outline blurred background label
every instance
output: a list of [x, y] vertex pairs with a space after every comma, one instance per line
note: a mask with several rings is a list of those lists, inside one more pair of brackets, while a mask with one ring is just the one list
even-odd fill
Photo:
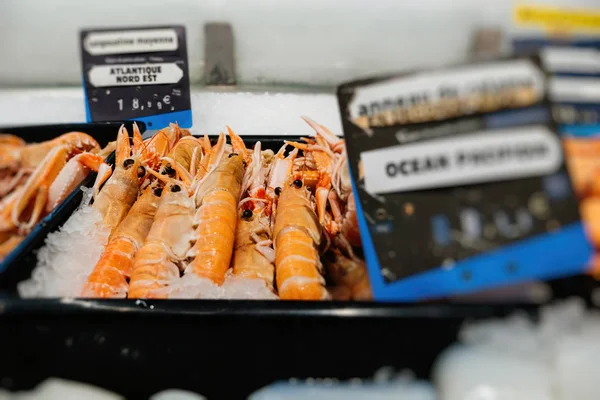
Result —
[[539, 27], [550, 32], [579, 33], [600, 33], [600, 12], [596, 9], [587, 9], [568, 7], [563, 7], [539, 5], [530, 5], [522, 4], [516, 6], [514, 12], [514, 20], [518, 25]]
[[[337, 89], [350, 165], [354, 177], [360, 228], [374, 296], [380, 300], [419, 300], [463, 293], [536, 279], [549, 279], [579, 274], [586, 268], [592, 254], [577, 208], [577, 203], [564, 165], [559, 137], [553, 123], [547, 97], [545, 75], [535, 59], [524, 58], [471, 64], [347, 83]], [[525, 143], [530, 145], [543, 143], [541, 158], [527, 160], [532, 164], [477, 165], [470, 161], [482, 161], [481, 150]], [[507, 79], [506, 72], [515, 66], [526, 66], [526, 75], [519, 69], [518, 79]], [[444, 88], [444, 102], [437, 106], [439, 87]], [[469, 90], [446, 90], [463, 86]]]

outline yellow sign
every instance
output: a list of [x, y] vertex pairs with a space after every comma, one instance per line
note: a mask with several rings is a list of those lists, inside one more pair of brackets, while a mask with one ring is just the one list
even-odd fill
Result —
[[556, 32], [583, 33], [596, 33], [600, 34], [600, 9], [589, 10], [550, 6], [528, 5], [517, 5], [514, 10], [514, 18], [517, 25], [533, 27], [536, 26], [546, 30]]

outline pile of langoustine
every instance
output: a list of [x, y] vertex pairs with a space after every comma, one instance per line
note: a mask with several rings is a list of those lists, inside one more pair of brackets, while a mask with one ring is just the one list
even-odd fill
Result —
[[[77, 295], [90, 298], [228, 298], [228, 292], [220, 289], [251, 282], [267, 294], [252, 298], [303, 300], [347, 299], [364, 300], [371, 298], [371, 290], [364, 262], [358, 254], [361, 243], [356, 217], [344, 142], [324, 127], [305, 117], [316, 132], [315, 136], [296, 142], [286, 142], [277, 153], [262, 147], [260, 141], [248, 149], [242, 138], [229, 128], [213, 142], [206, 136], [199, 138], [172, 124], [144, 142], [134, 126], [132, 143], [124, 126], [118, 133], [114, 171], [103, 186], [97, 185], [91, 207], [101, 215], [102, 229], [108, 231], [108, 238], [94, 266], [89, 271]], [[38, 273], [38, 280], [48, 276]]]
[[[0, 262], [17, 247], [43, 217], [50, 213], [87, 175], [92, 170], [98, 171], [106, 156], [114, 150], [114, 142], [102, 149], [94, 138], [82, 132], [69, 132], [49, 141], [28, 144], [19, 137], [8, 134], [0, 134]], [[101, 175], [107, 170], [102, 170]]]

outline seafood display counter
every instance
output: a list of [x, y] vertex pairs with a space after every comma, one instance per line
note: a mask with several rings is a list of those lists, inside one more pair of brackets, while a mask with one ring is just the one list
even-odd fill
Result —
[[[364, 264], [351, 221], [352, 210], [345, 179], [343, 141], [310, 120], [316, 131], [315, 137], [306, 139], [237, 136], [230, 128], [227, 136], [195, 138], [172, 124], [166, 133], [178, 132], [176, 141], [143, 139], [133, 125], [100, 125], [110, 130], [103, 147], [116, 138], [116, 155], [105, 158], [114, 168], [99, 185], [93, 173], [82, 181], [85, 193], [76, 187], [59, 206], [42, 219], [15, 251], [4, 261], [0, 275], [0, 386], [12, 390], [30, 389], [50, 375], [104, 387], [130, 398], [143, 398], [170, 387], [192, 390], [212, 398], [242, 398], [272, 382], [292, 378], [330, 377], [341, 379], [370, 376], [384, 365], [410, 369], [420, 378], [430, 378], [436, 357], [456, 340], [463, 321], [505, 316], [518, 308], [536, 315], [537, 307], [530, 305], [453, 304], [441, 301], [413, 305], [371, 302]], [[596, 283], [584, 276], [551, 282], [555, 298], [578, 293], [589, 300]], [[109, 202], [96, 219], [84, 220], [112, 186], [122, 190], [124, 181], [133, 187], [131, 201]], [[221, 229], [220, 239], [202, 242], [202, 228], [208, 232]], [[58, 130], [93, 132], [91, 124]], [[104, 233], [97, 251], [91, 253], [89, 245]], [[286, 259], [301, 260], [301, 268], [286, 266]], [[111, 225], [110, 234], [97, 227], [98, 220]], [[238, 229], [217, 225], [222, 222], [231, 222]], [[125, 196], [117, 190], [112, 196]]]
[[[74, 196], [64, 201], [77, 208], [74, 213], [54, 217], [55, 226], [36, 233], [45, 239], [28, 265], [8, 266], [0, 278], [1, 287], [25, 297], [150, 298], [330, 300], [371, 299], [371, 293], [365, 264], [361, 256], [361, 244], [343, 141], [323, 126], [305, 118], [316, 132], [313, 138], [283, 140], [266, 137], [238, 136], [229, 126], [227, 135], [196, 137], [174, 123], [145, 140], [134, 123], [131, 138], [126, 127], [120, 127], [117, 137], [113, 172], [104, 161], [94, 169], [99, 171], [95, 181], [82, 185], [87, 194], [80, 205]], [[76, 178], [62, 179], [62, 172], [56, 177], [49, 177], [46, 184], [67, 192], [78, 184]], [[25, 207], [40, 198], [20, 196], [37, 183], [35, 174], [13, 193]], [[6, 209], [19, 232], [27, 227], [20, 219], [16, 204], [8, 203]], [[79, 172], [82, 166], [74, 161], [74, 170]]]

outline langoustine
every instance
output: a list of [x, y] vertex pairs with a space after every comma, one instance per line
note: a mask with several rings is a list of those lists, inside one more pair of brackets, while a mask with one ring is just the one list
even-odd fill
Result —
[[[141, 188], [151, 181], [151, 166], [152, 156], [159, 158], [166, 154], [159, 153], [168, 150], [168, 146], [159, 148], [151, 148], [154, 137], [144, 141], [135, 123], [131, 143], [129, 134], [124, 126], [119, 129], [117, 140], [98, 153], [103, 159], [108, 149], [115, 148], [116, 160], [113, 172], [109, 165], [101, 163], [93, 192], [93, 203], [89, 206], [90, 196], [83, 196], [87, 199], [58, 232], [52, 233], [52, 239], [41, 248], [37, 266], [32, 274], [32, 278], [22, 286], [24, 295], [39, 293], [44, 296], [60, 294], [69, 296], [83, 294], [92, 297], [123, 297], [124, 286], [122, 280], [126, 281], [128, 268], [127, 262], [131, 252], [135, 252], [145, 237], [147, 226], [153, 219], [151, 215], [155, 200], [147, 196], [138, 197]], [[51, 288], [43, 281], [50, 276], [60, 284], [60, 289]], [[61, 184], [68, 186], [79, 183], [68, 174]], [[71, 234], [75, 243], [81, 243], [79, 247], [69, 248], [68, 244]], [[65, 265], [66, 272], [62, 272], [56, 265]], [[125, 275], [119, 278], [121, 271]]]
[[113, 172], [108, 171], [104, 174], [99, 174], [97, 181], [94, 186], [96, 190], [106, 178], [104, 185], [94, 199], [93, 208], [99, 211], [102, 216], [102, 224], [109, 232], [110, 237], [127, 214], [138, 196], [140, 180], [146, 177], [146, 170], [143, 164], [143, 141], [138, 128], [134, 124], [133, 133], [133, 144], [130, 146], [128, 132], [124, 126], [120, 127], [117, 139], [116, 158]]
[[186, 256], [193, 259], [184, 270], [184, 276], [188, 274], [209, 279], [219, 286], [223, 283], [231, 261], [237, 223], [237, 205], [240, 197], [242, 180], [244, 175], [244, 160], [245, 146], [223, 158], [216, 168], [209, 173], [202, 184], [198, 188], [195, 195], [197, 210], [194, 217], [195, 233], [195, 243]]
[[[19, 150], [8, 156], [4, 154], [3, 162], [14, 162], [20, 172], [25, 171], [32, 171], [26, 181], [17, 189], [12, 186], [10, 190], [19, 191], [10, 204], [5, 204], [5, 208], [11, 208], [11, 216], [10, 221], [0, 221], [5, 226], [10, 223], [22, 231], [29, 231], [45, 213], [51, 211], [58, 202], [64, 198], [64, 194], [55, 188], [62, 186], [62, 180], [58, 179], [68, 162], [76, 153], [83, 152], [74, 158], [78, 161], [83, 154], [93, 158], [98, 157], [89, 151], [100, 151], [98, 143], [87, 134], [77, 133], [65, 134], [54, 140], [42, 143], [19, 147]], [[25, 221], [24, 216], [30, 218]], [[5, 164], [1, 168], [7, 168]]]
[[[73, 132], [45, 142], [26, 145], [22, 140], [11, 135], [2, 135], [0, 141], [3, 143], [0, 150], [0, 193], [1, 208], [0, 219], [0, 261], [4, 258], [16, 247], [41, 219], [53, 210], [58, 203], [62, 201], [74, 186], [63, 189], [64, 180], [62, 178], [67, 167], [78, 162], [84, 157], [95, 160], [99, 158], [100, 145], [90, 136], [80, 132]], [[78, 175], [76, 178], [84, 179]]]
[[[110, 166], [104, 163], [100, 164], [99, 172], [93, 189], [85, 190], [83, 202], [80, 206], [58, 231], [50, 234], [38, 253], [37, 264], [29, 280], [22, 282], [19, 286], [19, 292], [24, 296], [79, 296], [90, 273], [102, 255], [110, 235], [117, 228], [121, 221], [127, 214], [138, 196], [140, 183], [146, 175], [145, 170], [142, 166], [143, 154], [143, 144], [140, 131], [134, 126], [132, 146], [127, 130], [122, 126], [119, 130], [115, 144], [116, 148], [116, 163], [113, 174]], [[66, 175], [60, 184], [75, 187], [80, 183]], [[106, 151], [101, 151], [97, 155], [104, 158]], [[104, 187], [99, 186], [105, 182]]]
[[174, 149], [176, 145], [182, 138], [191, 136], [191, 134], [188, 130], [180, 128], [178, 124], [174, 123], [170, 123], [169, 126], [160, 130], [150, 138], [146, 139], [144, 142], [144, 157], [146, 166], [154, 170], [158, 170], [159, 166], [163, 165], [162, 158]]
[[[255, 283], [257, 277], [246, 274], [243, 267], [234, 271], [236, 260], [246, 259], [243, 254], [253, 257], [254, 247], [253, 237], [257, 237], [252, 223], [247, 225], [248, 231], [238, 229], [238, 203], [243, 192], [259, 197], [242, 199], [241, 204], [250, 206], [252, 201], [265, 196], [264, 184], [266, 171], [263, 164], [260, 144], [254, 149], [253, 157], [249, 155], [241, 138], [228, 128], [231, 145], [224, 146], [223, 134], [215, 146], [202, 142], [204, 153], [195, 176], [182, 172], [192, 184], [184, 184], [186, 193], [181, 195], [178, 201], [187, 216], [186, 222], [172, 223], [166, 221], [175, 214], [160, 215], [164, 208], [161, 204], [146, 244], [137, 255], [131, 280], [129, 297], [160, 298], [208, 298], [225, 296], [229, 290], [259, 298], [271, 298], [275, 296], [263, 292]], [[156, 237], [156, 245], [150, 244], [154, 241], [153, 232], [160, 219], [166, 222], [164, 226], [180, 235], [163, 234]], [[273, 282], [273, 267], [270, 261], [257, 252], [258, 262], [267, 261], [259, 265], [271, 270], [262, 275], [266, 282]], [[252, 244], [238, 249], [238, 257], [233, 260], [234, 240], [251, 238]], [[186, 239], [178, 242], [181, 246], [176, 257], [173, 251], [157, 248], [158, 240], [170, 250], [176, 239], [182, 237]], [[259, 244], [269, 256], [270, 243]], [[249, 174], [243, 174], [247, 164], [254, 167]], [[266, 206], [263, 221], [270, 222]], [[151, 254], [146, 252], [153, 246], [155, 251]], [[175, 163], [175, 171], [183, 167]], [[188, 217], [193, 213], [193, 218]]]
[[302, 118], [316, 131], [316, 139], [305, 139], [306, 144], [290, 142], [290, 144], [304, 151], [304, 159], [302, 164], [298, 164], [295, 169], [296, 174], [303, 177], [306, 184], [314, 190], [316, 195], [316, 209], [319, 215], [319, 222], [323, 227], [328, 237], [329, 246], [326, 250], [325, 258], [328, 275], [337, 287], [332, 291], [336, 293], [346, 293], [351, 298], [357, 300], [364, 300], [372, 298], [369, 280], [364, 261], [357, 257], [353, 248], [361, 246], [360, 232], [358, 226], [354, 196], [352, 190], [344, 140], [337, 137], [325, 127], [307, 118]]
[[322, 274], [322, 267], [319, 250], [322, 240], [321, 226], [310, 202], [310, 193], [299, 178], [284, 184], [279, 196], [273, 233], [276, 258], [276, 279], [279, 297], [285, 300], [319, 300], [326, 299], [330, 296], [325, 287], [325, 280]]
[[[82, 152], [89, 152], [94, 153], [100, 150], [100, 146], [94, 138], [82, 132], [69, 132], [50, 140], [38, 143], [27, 144], [21, 139], [13, 135], [5, 134], [0, 135], [0, 176], [2, 176], [1, 191], [3, 195], [11, 191], [16, 183], [19, 179], [14, 180], [15, 177], [23, 178], [29, 176], [42, 162], [51, 151], [57, 148], [62, 148], [65, 154], [65, 158], [69, 159], [75, 155]], [[14, 186], [6, 188], [6, 182], [12, 180]]]
[[180, 265], [185, 260], [192, 236], [192, 220], [195, 208], [190, 194], [181, 183], [171, 182], [164, 187], [161, 200], [153, 222], [144, 244], [137, 253], [135, 257], [129, 285], [128, 298], [167, 298], [169, 287], [180, 275]]
[[239, 202], [238, 219], [232, 263], [232, 271], [234, 276], [247, 279], [259, 279], [264, 282], [268, 290], [274, 292], [274, 268], [275, 257], [272, 245], [272, 232], [271, 223], [272, 199], [267, 198], [266, 191], [267, 180], [274, 156], [272, 151], [262, 151], [261, 143], [257, 142], [254, 147], [253, 154], [242, 183], [242, 192], [247, 195]]
[[[233, 213], [235, 213], [243, 171], [243, 160], [241, 155], [232, 152], [228, 157], [223, 157], [225, 150], [225, 137], [221, 134], [215, 146], [205, 147], [205, 152], [194, 176], [185, 172], [182, 166], [173, 162], [174, 170], [180, 170], [185, 181], [170, 182], [167, 186], [146, 243], [136, 256], [130, 283], [129, 298], [159, 298], [178, 297], [187, 280], [180, 279], [180, 272], [192, 278], [204, 277], [218, 279], [222, 272], [221, 284], [229, 265], [233, 243], [233, 237], [228, 241], [227, 229], [232, 230], [231, 237], [235, 231], [235, 214], [232, 219], [228, 214], [229, 198], [228, 194], [234, 197]], [[215, 233], [214, 225], [225, 230], [225, 240], [214, 235], [201, 236], [205, 232]], [[226, 192], [239, 181], [238, 191], [232, 194]], [[225, 199], [225, 215], [220, 206]], [[238, 162], [242, 169], [238, 171]], [[233, 227], [225, 225], [233, 223]]]
[[[162, 174], [168, 174], [171, 166], [162, 162], [163, 157], [167, 160], [175, 160], [184, 163], [188, 160], [184, 151], [176, 151], [181, 149], [182, 145], [176, 146], [182, 138], [188, 136], [189, 132], [181, 130], [177, 124], [171, 124], [150, 138], [142, 142], [140, 132], [134, 123], [134, 148], [131, 155], [138, 158], [141, 165], [137, 171], [139, 187], [147, 185], [142, 194], [135, 202], [125, 217], [118, 225], [98, 262], [89, 276], [82, 292], [83, 297], [115, 297], [122, 298], [126, 297], [128, 290], [128, 280], [133, 269], [134, 257], [143, 245], [153, 223], [163, 189], [158, 182], [150, 186], [155, 174], [155, 169], [160, 169]], [[127, 145], [122, 131], [117, 140], [117, 147], [123, 155], [128, 153], [119, 147]], [[132, 188], [137, 181], [128, 175], [128, 184]], [[129, 197], [130, 191], [123, 192], [125, 200], [122, 204], [126, 206], [126, 202]], [[123, 165], [129, 161], [123, 159]], [[132, 163], [131, 168], [136, 168]]]
[[[172, 125], [169, 131], [181, 137], [170, 142], [166, 134], [159, 136], [162, 143], [149, 150], [150, 140], [143, 141], [134, 129], [133, 145], [126, 149], [122, 129], [117, 140], [118, 160], [113, 173], [96, 196], [95, 207], [108, 188], [119, 203], [112, 209], [99, 209], [104, 223], [113, 232], [103, 254], [81, 293], [87, 297], [173, 298], [221, 298], [246, 296], [251, 289], [229, 286], [235, 280], [261, 282], [273, 293], [278, 293], [281, 299], [326, 299], [330, 297], [326, 285], [326, 279], [347, 292], [346, 298], [361, 299], [370, 297], [370, 289], [364, 263], [353, 251], [356, 241], [344, 226], [352, 226], [352, 191], [342, 171], [347, 168], [344, 149], [338, 138], [307, 139], [309, 146], [297, 145], [286, 157], [287, 144], [276, 154], [262, 149], [259, 141], [251, 152], [236, 134], [228, 128], [232, 144], [228, 145], [222, 133], [214, 147], [209, 141], [178, 133]], [[110, 182], [120, 179], [127, 182], [125, 190], [112, 190]], [[167, 156], [159, 156], [170, 143], [175, 144]], [[126, 205], [131, 194], [133, 207]], [[257, 295], [253, 292], [248, 297], [267, 298]], [[144, 194], [135, 201], [141, 188]]]
[[[65, 197], [59, 198], [61, 194], [57, 189], [63, 183], [57, 176], [65, 167], [80, 164], [85, 166], [88, 159], [90, 164], [97, 165], [96, 159], [101, 151], [100, 146], [94, 138], [82, 132], [69, 132], [54, 139], [39, 143], [27, 144], [20, 139], [12, 135], [1, 135], [0, 164], [0, 198], [15, 190], [22, 189], [20, 200], [21, 204], [34, 200], [41, 214], [46, 207], [50, 211], [56, 203]], [[23, 212], [17, 204], [18, 213]], [[48, 203], [43, 202], [47, 197]]]
[[164, 162], [158, 179], [165, 183], [161, 200], [143, 246], [136, 252], [132, 268], [128, 294], [128, 298], [164, 298], [168, 297], [169, 286], [179, 277], [187, 252], [191, 246], [192, 232], [192, 219], [195, 208], [192, 196], [193, 191], [191, 187], [196, 176], [196, 169], [200, 160], [201, 143], [195, 139], [191, 138], [177, 143]]
[[129, 289], [128, 279], [133, 269], [133, 260], [137, 252], [143, 245], [153, 223], [163, 187], [154, 187], [148, 186], [140, 197], [134, 204], [124, 219], [119, 225], [105, 249], [100, 259], [89, 276], [82, 292], [82, 297], [121, 298], [125, 298]]

